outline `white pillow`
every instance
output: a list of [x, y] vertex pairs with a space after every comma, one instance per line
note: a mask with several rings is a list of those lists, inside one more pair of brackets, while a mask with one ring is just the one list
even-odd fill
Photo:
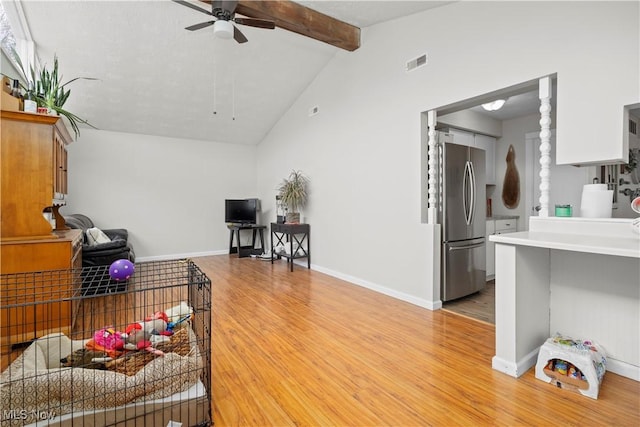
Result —
[[88, 244], [92, 246], [104, 243], [110, 242], [111, 240], [105, 233], [96, 227], [86, 229], [86, 235]]
[[38, 339], [35, 342], [40, 348], [43, 353], [46, 360], [47, 369], [58, 368], [62, 367], [60, 359], [66, 357], [76, 350], [83, 348], [85, 344], [88, 340], [72, 340], [62, 333], [54, 333]]

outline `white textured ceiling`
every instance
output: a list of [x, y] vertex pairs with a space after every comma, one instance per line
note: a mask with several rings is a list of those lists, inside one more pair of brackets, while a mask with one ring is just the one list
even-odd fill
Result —
[[[268, 30], [239, 26], [250, 42], [243, 44], [213, 38], [212, 27], [193, 32], [186, 31], [184, 27], [207, 20], [207, 16], [168, 0], [140, 1], [29, 1], [21, 2], [40, 60], [50, 65], [56, 53], [65, 79], [81, 76], [94, 77], [99, 81], [77, 81], [70, 85], [71, 96], [64, 108], [88, 120], [99, 129], [115, 131], [243, 144], [258, 144], [339, 49], [283, 29]], [[450, 3], [425, 1], [303, 1], [305, 5], [336, 18], [362, 27]], [[199, 6], [207, 7], [205, 3], [194, 2]]]
[[[469, 109], [489, 117], [499, 120], [508, 120], [527, 115], [534, 114], [539, 112], [540, 104], [539, 94], [537, 88], [536, 89], [506, 97], [496, 97], [499, 98], [504, 98], [506, 101], [503, 107], [496, 111], [487, 111], [480, 105]], [[554, 81], [552, 89], [551, 103], [553, 112], [556, 110], [557, 90], [557, 86]]]
[[367, 27], [378, 23], [387, 21], [451, 3], [455, 1], [395, 0], [390, 1], [374, 0], [354, 0], [350, 1], [320, 0], [311, 0], [309, 1], [297, 1], [297, 2], [317, 11], [361, 28]]

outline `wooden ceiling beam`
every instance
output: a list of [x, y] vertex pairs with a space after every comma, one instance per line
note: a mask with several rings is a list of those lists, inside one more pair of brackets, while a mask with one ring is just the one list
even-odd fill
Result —
[[[360, 28], [336, 19], [289, 0], [272, 0], [266, 1], [240, 0], [236, 8], [236, 13], [247, 17], [273, 20], [277, 27], [303, 35], [349, 51], [354, 51], [360, 47]], [[205, 3], [211, 4], [211, 0], [199, 0]]]

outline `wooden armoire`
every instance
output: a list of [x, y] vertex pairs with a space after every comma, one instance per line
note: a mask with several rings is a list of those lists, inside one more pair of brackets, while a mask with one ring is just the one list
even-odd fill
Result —
[[[2, 353], [6, 353], [7, 347], [39, 337], [51, 332], [69, 332], [71, 325], [71, 297], [78, 282], [70, 273], [55, 277], [45, 272], [52, 270], [74, 271], [81, 268], [82, 230], [68, 230], [57, 209], [66, 203], [67, 193], [67, 145], [73, 141], [61, 117], [10, 111], [1, 111], [0, 188], [0, 214], [1, 220], [0, 243], [0, 342]], [[57, 218], [55, 227], [44, 215], [51, 211]]]

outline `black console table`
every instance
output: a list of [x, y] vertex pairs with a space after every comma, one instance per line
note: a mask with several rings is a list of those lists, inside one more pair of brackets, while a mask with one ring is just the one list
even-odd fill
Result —
[[[227, 226], [230, 231], [229, 253], [231, 254], [238, 253], [238, 257], [247, 257], [253, 254], [258, 255], [263, 253], [265, 248], [263, 231], [266, 229], [266, 226], [249, 224], [228, 224]], [[252, 230], [252, 246], [241, 246], [240, 239], [240, 230]], [[260, 241], [261, 245], [259, 250], [256, 247], [256, 241], [257, 233], [259, 233]], [[234, 237], [234, 233], [236, 237], [237, 246], [233, 246]]]
[[[291, 224], [287, 223], [283, 224], [275, 223], [271, 223], [271, 264], [275, 258], [285, 257], [290, 265], [290, 271], [293, 271], [293, 260], [300, 258], [307, 258], [307, 265], [309, 269], [311, 256], [310, 249], [310, 228], [309, 224]], [[285, 253], [276, 253], [274, 248], [279, 245], [289, 245], [289, 254]], [[294, 251], [294, 242], [296, 246]]]

